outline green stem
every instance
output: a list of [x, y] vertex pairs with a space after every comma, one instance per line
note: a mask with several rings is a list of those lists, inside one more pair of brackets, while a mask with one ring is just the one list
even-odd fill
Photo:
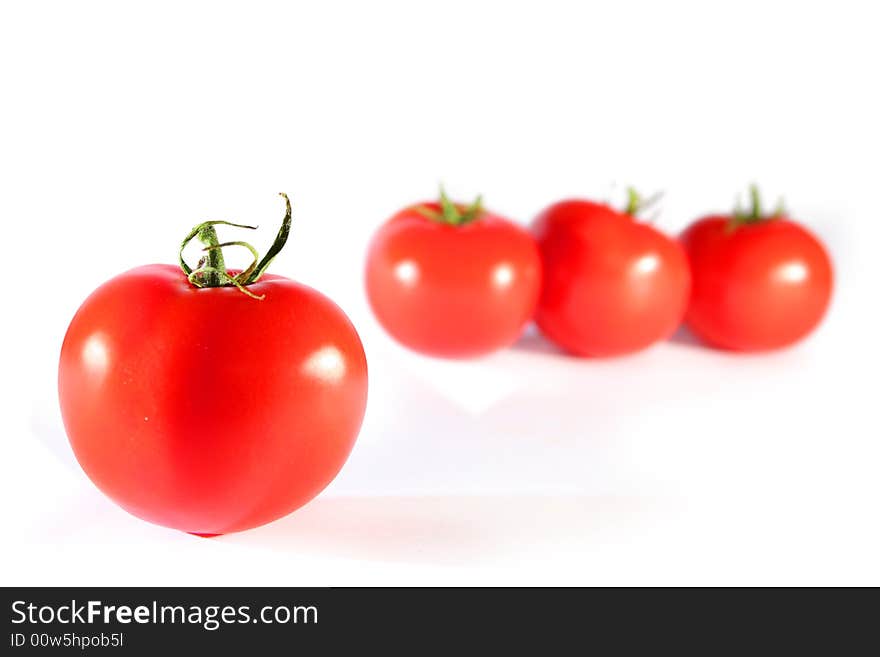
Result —
[[[178, 262], [181, 268], [188, 277], [193, 271], [188, 265], [183, 257], [183, 251], [190, 241], [195, 238], [207, 227], [212, 227], [218, 225], [224, 225], [255, 230], [255, 226], [244, 225], [221, 220], [214, 220], [212, 221], [203, 222], [192, 229], [188, 235], [183, 240], [179, 248], [178, 258]], [[200, 268], [205, 262], [200, 261]], [[209, 247], [214, 246], [209, 244]]]
[[770, 214], [765, 214], [762, 200], [759, 188], [756, 184], [750, 184], [749, 189], [750, 208], [743, 209], [738, 199], [732, 217], [731, 230], [741, 225], [757, 223], [781, 217], [785, 214], [785, 207], [782, 199], [780, 199], [775, 209]]
[[627, 204], [623, 213], [632, 217], [636, 217], [647, 209], [657, 204], [663, 195], [662, 190], [645, 199], [634, 187], [630, 186], [626, 188], [627, 194]]
[[271, 263], [274, 258], [283, 248], [288, 238], [292, 222], [292, 210], [289, 198], [285, 193], [279, 193], [285, 202], [285, 215], [283, 219], [282, 224], [270, 249], [243, 283], [243, 285], [247, 285], [256, 282], [262, 275]]
[[762, 217], [762, 206], [760, 192], [758, 187], [755, 183], [749, 186], [749, 191], [751, 202], [751, 208], [750, 219], [753, 221], [759, 221]]
[[[223, 247], [236, 246], [240, 246], [249, 250], [253, 258], [252, 263], [233, 278], [239, 283], [248, 280], [256, 268], [259, 259], [259, 255], [255, 248], [247, 242], [241, 241], [231, 241], [213, 245], [207, 246], [202, 250], [207, 252], [216, 251], [221, 251]], [[225, 271], [225, 267], [221, 268]]]
[[226, 271], [225, 263], [221, 247], [217, 248], [219, 243], [216, 229], [211, 225], [205, 225], [198, 231], [197, 236], [200, 242], [206, 246], [205, 250], [206, 252], [204, 265], [201, 266], [204, 268], [203, 280], [206, 287], [216, 287], [221, 285], [221, 277], [216, 273], [219, 271]]
[[440, 211], [426, 206], [420, 206], [414, 209], [422, 215], [430, 220], [458, 227], [472, 222], [478, 219], [483, 215], [482, 196], [478, 196], [470, 205], [462, 208], [449, 199], [442, 184], [439, 191], [439, 199]]
[[625, 214], [635, 217], [642, 207], [642, 200], [640, 195], [634, 187], [631, 186], [626, 188], [628, 198], [625, 210]]
[[[248, 243], [241, 241], [219, 242], [215, 225], [225, 225], [253, 230], [257, 227], [220, 220], [202, 222], [194, 227], [181, 243], [178, 255], [179, 264], [190, 283], [199, 288], [208, 287], [234, 286], [247, 295], [256, 299], [262, 299], [264, 295], [254, 295], [244, 287], [257, 282], [287, 241], [292, 223], [292, 211], [290, 201], [286, 194], [280, 193], [285, 201], [285, 215], [280, 229], [272, 245], [264, 257], [260, 260], [256, 249]], [[253, 262], [243, 271], [235, 276], [230, 275], [226, 268], [222, 249], [229, 246], [240, 246], [248, 249], [253, 257]], [[203, 250], [205, 254], [200, 260], [195, 271], [186, 263], [183, 254], [185, 248], [195, 237], [205, 246]]]

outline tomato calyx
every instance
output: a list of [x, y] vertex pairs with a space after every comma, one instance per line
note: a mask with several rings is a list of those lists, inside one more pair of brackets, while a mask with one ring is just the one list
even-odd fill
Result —
[[430, 220], [454, 226], [462, 226], [477, 220], [483, 215], [482, 196], [478, 196], [470, 205], [464, 206], [452, 202], [441, 185], [439, 192], [439, 198], [438, 203], [440, 207], [440, 211], [424, 205], [416, 207], [415, 211]]
[[744, 209], [741, 204], [740, 199], [737, 199], [736, 204], [729, 223], [729, 229], [734, 230], [740, 226], [750, 224], [754, 224], [777, 219], [785, 215], [786, 211], [782, 197], [778, 200], [776, 208], [769, 214], [763, 212], [763, 205], [759, 189], [756, 184], [751, 184], [749, 188], [750, 208]]
[[[623, 212], [625, 215], [636, 218], [646, 210], [655, 206], [659, 202], [663, 195], [663, 191], [657, 192], [649, 197], [644, 198], [634, 187], [630, 186], [626, 188], [627, 198], [627, 204]], [[653, 221], [655, 217], [651, 217], [649, 221]]]
[[[262, 300], [266, 296], [253, 294], [245, 287], [258, 281], [275, 257], [283, 248], [288, 238], [292, 221], [292, 212], [290, 200], [283, 191], [280, 195], [285, 201], [286, 209], [282, 224], [273, 243], [261, 260], [253, 245], [243, 241], [235, 241], [219, 242], [215, 226], [223, 225], [254, 230], [256, 226], [245, 225], [222, 220], [215, 220], [203, 222], [195, 226], [181, 243], [178, 256], [179, 264], [190, 283], [197, 288], [233, 286], [251, 298]], [[233, 276], [226, 268], [222, 248], [236, 246], [245, 248], [252, 254], [253, 261], [247, 268]], [[196, 237], [204, 246], [205, 255], [201, 257], [194, 271], [186, 262], [183, 255], [184, 249]]]

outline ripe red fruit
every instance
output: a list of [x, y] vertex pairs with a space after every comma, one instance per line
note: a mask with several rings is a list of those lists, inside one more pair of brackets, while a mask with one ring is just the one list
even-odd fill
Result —
[[508, 220], [483, 209], [479, 200], [468, 207], [453, 204], [441, 190], [440, 202], [409, 206], [392, 217], [377, 231], [370, 244], [366, 267], [366, 290], [371, 307], [382, 326], [403, 345], [428, 355], [447, 357], [471, 357], [486, 354], [513, 343], [532, 316], [540, 288], [540, 258], [533, 240], [528, 232]]
[[130, 513], [148, 521], [192, 533], [217, 534], [247, 529], [282, 517], [316, 496], [336, 475], [351, 450], [364, 414], [367, 391], [366, 359], [357, 332], [342, 311], [327, 297], [308, 287], [279, 276], [261, 274], [284, 243], [291, 223], [289, 201], [284, 224], [267, 256], [241, 273], [225, 270], [221, 249], [214, 228], [215, 222], [200, 224], [190, 235], [206, 243], [206, 255], [195, 272], [186, 263], [137, 267], [104, 283], [86, 299], [71, 322], [61, 350], [58, 384], [63, 421], [77, 460], [97, 487]]
[[768, 215], [762, 214], [758, 189], [752, 188], [752, 207], [750, 212], [738, 211], [731, 215], [711, 215], [696, 221], [680, 237], [688, 254], [693, 274], [693, 290], [686, 320], [690, 329], [708, 343], [723, 348], [742, 351], [759, 351], [787, 346], [803, 338], [818, 325], [829, 305], [833, 282], [832, 267], [828, 253], [819, 240], [802, 226], [787, 218], [782, 210]]
[[669, 336], [675, 331], [683, 316], [689, 295], [690, 276], [686, 257], [680, 245], [656, 229], [635, 219], [640, 203], [638, 196], [631, 190], [629, 206], [625, 212], [620, 212], [607, 205], [585, 200], [566, 200], [552, 205], [539, 214], [532, 227], [542, 255], [544, 276], [543, 289], [535, 319], [543, 334], [564, 349], [581, 356], [612, 356], [635, 352]]

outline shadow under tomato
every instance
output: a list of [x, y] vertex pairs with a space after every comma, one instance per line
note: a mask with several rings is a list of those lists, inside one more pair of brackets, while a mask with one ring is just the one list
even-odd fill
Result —
[[615, 530], [643, 514], [645, 505], [632, 499], [561, 496], [523, 496], [440, 495], [436, 496], [361, 496], [319, 498], [293, 514], [261, 528], [214, 539], [229, 543], [302, 553], [391, 562], [426, 562], [446, 565], [489, 562], [500, 555], [519, 555], [528, 553], [538, 546], [563, 546], [567, 550], [595, 543], [608, 531]]
[[[543, 336], [536, 327], [531, 326], [523, 334], [510, 348], [514, 350], [538, 354], [542, 354], [577, 360], [590, 360], [594, 361], [611, 360], [617, 360], [633, 356], [637, 356], [647, 350], [645, 349], [628, 354], [604, 358], [581, 358], [558, 347], [551, 341]], [[703, 350], [714, 350], [703, 342], [683, 324], [665, 341], [673, 344]], [[662, 340], [656, 344], [663, 344]], [[656, 345], [651, 345], [648, 349]]]
[[556, 356], [564, 358], [572, 358], [572, 355], [561, 349], [552, 342], [544, 337], [534, 325], [528, 327], [520, 337], [510, 348], [517, 351]]
[[670, 342], [674, 344], [689, 347], [703, 349], [711, 349], [703, 342], [685, 325], [681, 325], [676, 331], [668, 340]]

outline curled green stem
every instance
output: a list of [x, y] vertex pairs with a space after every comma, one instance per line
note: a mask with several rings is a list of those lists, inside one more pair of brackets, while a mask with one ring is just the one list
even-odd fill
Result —
[[[255, 295], [245, 287], [258, 281], [285, 244], [288, 238], [292, 221], [292, 211], [290, 201], [286, 194], [280, 193], [285, 201], [285, 215], [276, 238], [264, 257], [260, 259], [259, 254], [251, 244], [241, 241], [219, 242], [215, 226], [222, 225], [254, 230], [255, 226], [240, 224], [222, 220], [216, 220], [203, 222], [194, 227], [181, 243], [178, 256], [179, 264], [190, 283], [198, 288], [232, 286], [255, 299], [262, 299], [265, 295]], [[234, 276], [227, 271], [222, 249], [231, 246], [238, 246], [248, 249], [253, 257], [253, 261], [245, 270]], [[185, 248], [196, 237], [204, 246], [205, 255], [199, 262], [195, 270], [188, 265], [183, 254]]]
[[[191, 240], [197, 237], [207, 247], [217, 246], [219, 242], [217, 236], [214, 226], [219, 225], [226, 225], [240, 228], [253, 229], [257, 228], [253, 226], [235, 223], [222, 220], [214, 220], [200, 223], [196, 226], [190, 232], [183, 240], [180, 246], [178, 256], [179, 265], [188, 277], [193, 271], [186, 262], [183, 255], [184, 250]], [[218, 251], [212, 255], [209, 252], [208, 259], [213, 259], [214, 266], [219, 269], [223, 269], [223, 260], [222, 251]]]
[[243, 285], [247, 285], [256, 282], [260, 278], [279, 252], [282, 250], [289, 236], [292, 220], [292, 210], [289, 198], [285, 193], [279, 193], [285, 202], [285, 215], [280, 228], [273, 243], [263, 258], [256, 266]]
[[239, 284], [243, 284], [251, 275], [256, 268], [259, 259], [259, 255], [255, 248], [247, 242], [239, 241], [231, 241], [207, 246], [202, 250], [208, 252], [214, 251], [221, 252], [223, 247], [240, 246], [248, 249], [253, 257], [252, 263], [243, 271], [233, 277]]
[[248, 290], [225, 270], [217, 269], [206, 265], [197, 270], [192, 272], [188, 277], [189, 282], [198, 287], [207, 287], [199, 277], [200, 274], [210, 274], [217, 277], [223, 283], [212, 287], [227, 286], [234, 286], [248, 296], [257, 300], [265, 299], [265, 295], [256, 295]]

